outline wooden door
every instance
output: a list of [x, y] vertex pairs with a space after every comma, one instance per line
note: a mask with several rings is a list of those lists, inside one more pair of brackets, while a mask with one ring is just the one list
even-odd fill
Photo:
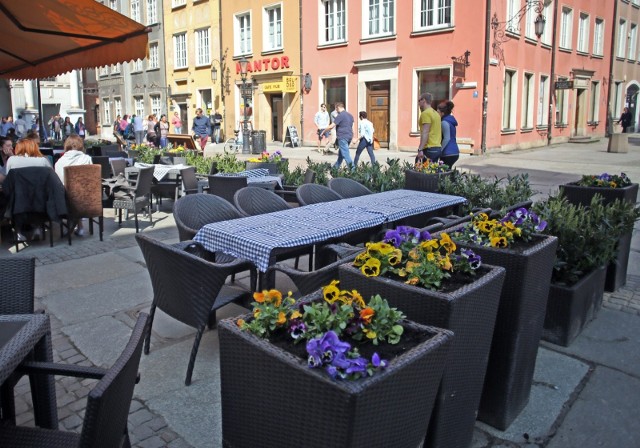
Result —
[[281, 141], [283, 133], [283, 108], [282, 95], [271, 95], [271, 107], [272, 137], [272, 141]]
[[585, 112], [586, 110], [584, 102], [586, 96], [585, 93], [586, 90], [582, 89], [576, 89], [576, 104], [574, 122], [574, 136], [581, 136], [585, 134], [584, 130], [585, 130], [584, 124]]
[[[388, 147], [389, 141], [389, 105], [390, 101], [389, 97], [390, 81], [377, 81], [366, 84], [367, 92], [367, 111], [368, 119], [372, 122], [375, 131], [374, 135], [380, 142], [382, 146]], [[357, 111], [354, 115], [357, 116]]]

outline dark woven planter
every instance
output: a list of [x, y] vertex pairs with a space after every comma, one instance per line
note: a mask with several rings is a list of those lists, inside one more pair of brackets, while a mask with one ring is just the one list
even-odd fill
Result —
[[429, 174], [418, 172], [414, 170], [405, 170], [405, 189], [429, 192], [438, 192], [439, 190], [438, 186], [441, 179], [448, 177], [452, 174], [452, 170], [444, 173]]
[[568, 347], [582, 331], [585, 325], [595, 318], [602, 305], [606, 268], [603, 266], [592, 271], [572, 286], [562, 286], [551, 283], [550, 287], [542, 339], [555, 344]]
[[383, 277], [366, 277], [356, 268], [347, 263], [340, 267], [340, 287], [347, 290], [356, 289], [366, 299], [375, 294], [380, 294], [393, 306], [404, 312], [408, 319], [419, 323], [448, 329], [454, 332], [454, 342], [451, 348], [427, 433], [425, 445], [432, 448], [467, 447], [471, 443], [476, 416], [484, 381], [500, 294], [505, 275], [504, 268], [484, 265], [489, 268], [488, 272], [474, 282], [450, 293], [442, 293], [406, 284]]
[[632, 232], [628, 232], [619, 239], [616, 248], [617, 253], [616, 258], [607, 266], [604, 290], [608, 292], [614, 292], [626, 284], [628, 263], [629, 259], [631, 241], [632, 237]]
[[552, 269], [554, 264], [557, 238], [550, 236], [537, 236], [529, 247], [521, 251], [510, 249], [498, 249], [458, 243], [470, 247], [481, 257], [484, 263], [506, 267], [506, 279], [503, 285], [483, 391], [479, 409], [478, 419], [501, 430], [506, 429], [527, 404], [530, 394], [539, 342], [541, 337]]
[[635, 183], [627, 187], [619, 188], [590, 187], [580, 186], [575, 182], [566, 184], [559, 186], [569, 202], [573, 204], [581, 204], [585, 206], [589, 206], [592, 198], [596, 193], [600, 194], [603, 198], [603, 203], [608, 204], [619, 199], [632, 203], [636, 203], [639, 185]]
[[309, 368], [305, 360], [296, 357], [275, 346], [266, 340], [238, 329], [235, 318], [221, 321], [219, 325], [223, 444], [227, 447], [293, 447], [343, 448], [370, 447], [373, 441], [378, 446], [403, 448], [419, 446], [424, 438], [451, 341], [453, 336], [451, 332], [406, 321], [403, 325], [413, 327], [430, 335], [429, 339], [389, 362], [388, 368], [372, 377], [355, 381], [332, 380], [323, 370]]

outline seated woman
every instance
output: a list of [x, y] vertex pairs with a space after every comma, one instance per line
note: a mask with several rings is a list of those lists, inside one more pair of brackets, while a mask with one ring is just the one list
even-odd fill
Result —
[[9, 158], [5, 166], [7, 175], [12, 168], [32, 167], [33, 166], [52, 168], [51, 164], [48, 159], [39, 150], [38, 142], [32, 139], [20, 139], [15, 146], [15, 155]]
[[2, 137], [0, 140], [0, 182], [4, 181], [6, 174], [6, 168], [7, 162], [10, 157], [14, 155], [13, 148], [13, 143], [10, 138]]
[[[68, 166], [85, 165], [93, 164], [91, 157], [84, 153], [84, 141], [81, 136], [73, 134], [66, 139], [64, 143], [64, 153], [58, 160], [55, 165], [55, 171], [64, 186], [64, 167]], [[79, 220], [75, 228], [75, 234], [78, 236], [83, 236], [84, 232], [82, 220]]]

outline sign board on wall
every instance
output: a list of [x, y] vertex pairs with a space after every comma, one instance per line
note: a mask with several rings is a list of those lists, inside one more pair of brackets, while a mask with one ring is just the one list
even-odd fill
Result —
[[262, 84], [262, 88], [263, 92], [281, 92], [282, 90], [283, 83], [281, 82], [268, 82]]
[[282, 83], [284, 88], [281, 90], [284, 92], [290, 93], [294, 93], [298, 91], [299, 90], [298, 83], [298, 77], [296, 76], [283, 76], [282, 80], [284, 81]]
[[561, 81], [556, 81], [554, 85], [556, 90], [573, 89], [574, 85], [573, 81], [569, 80], [559, 80]]

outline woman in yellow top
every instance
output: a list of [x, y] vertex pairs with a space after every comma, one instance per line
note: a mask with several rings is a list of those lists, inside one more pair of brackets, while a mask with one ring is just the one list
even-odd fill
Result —
[[419, 119], [420, 139], [420, 143], [418, 149], [418, 155], [415, 162], [424, 162], [429, 159], [433, 162], [438, 162], [442, 152], [441, 142], [442, 142], [441, 118], [437, 111], [432, 108], [431, 104], [434, 96], [430, 93], [423, 93], [419, 98], [419, 105], [422, 112]]

